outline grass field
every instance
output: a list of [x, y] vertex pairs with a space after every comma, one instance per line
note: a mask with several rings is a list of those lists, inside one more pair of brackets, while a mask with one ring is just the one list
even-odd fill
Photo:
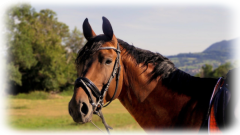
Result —
[[[12, 129], [17, 130], [44, 131], [49, 130], [60, 131], [64, 130], [69, 131], [97, 131], [99, 130], [90, 123], [84, 124], [78, 124], [73, 121], [71, 117], [68, 113], [68, 103], [72, 97], [70, 96], [52, 95], [47, 93], [41, 92], [34, 92], [37, 93], [37, 97], [35, 98], [29, 94], [22, 94], [14, 97], [10, 96], [7, 103], [6, 110], [8, 115], [7, 120], [7, 125], [11, 127]], [[144, 132], [138, 124], [121, 104], [118, 100], [115, 100], [107, 107], [103, 109], [103, 113], [106, 120], [109, 125], [113, 128], [113, 132], [122, 131], [128, 131], [126, 132], [133, 131]], [[105, 129], [102, 123], [100, 118], [97, 116], [93, 116], [93, 122], [97, 125], [103, 130]]]

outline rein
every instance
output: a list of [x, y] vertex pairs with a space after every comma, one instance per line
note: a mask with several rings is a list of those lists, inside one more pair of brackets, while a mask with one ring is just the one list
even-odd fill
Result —
[[[118, 85], [119, 81], [119, 77], [121, 68], [120, 63], [120, 50], [119, 43], [117, 43], [117, 49], [113, 47], [101, 47], [97, 50], [107, 50], [112, 49], [117, 53], [117, 57], [115, 61], [113, 70], [111, 75], [107, 83], [107, 84], [104, 85], [101, 91], [97, 88], [93, 82], [87, 78], [83, 77], [80, 77], [76, 79], [74, 88], [82, 87], [85, 92], [88, 96], [89, 97], [89, 101], [93, 108], [93, 113], [97, 115], [102, 119], [102, 123], [103, 123], [108, 133], [110, 134], [109, 129], [113, 129], [109, 126], [108, 126], [101, 111], [102, 108], [108, 106], [113, 100], [114, 99], [117, 92]], [[110, 84], [112, 80], [116, 75], [116, 85], [114, 94], [111, 99], [108, 103], [104, 105], [103, 100], [103, 99], [105, 96]], [[96, 98], [96, 102], [94, 102], [93, 97], [94, 95]], [[99, 129], [95, 124], [91, 121], [91, 123]], [[100, 131], [102, 131], [101, 129]]]

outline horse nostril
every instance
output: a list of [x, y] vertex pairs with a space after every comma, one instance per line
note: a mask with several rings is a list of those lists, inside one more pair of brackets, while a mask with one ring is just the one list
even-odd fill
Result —
[[87, 115], [88, 111], [88, 107], [86, 103], [82, 102], [81, 104], [82, 104], [81, 108], [81, 112], [86, 115]]

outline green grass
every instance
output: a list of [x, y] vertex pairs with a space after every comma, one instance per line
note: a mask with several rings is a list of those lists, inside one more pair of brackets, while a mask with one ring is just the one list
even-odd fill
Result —
[[[98, 131], [98, 129], [90, 123], [82, 124], [76, 124], [68, 113], [68, 103], [72, 96], [67, 96], [53, 95], [46, 93], [44, 94], [48, 94], [47, 99], [42, 99], [30, 98], [27, 96], [32, 96], [31, 92], [30, 94], [24, 94], [14, 97], [8, 98], [8, 103], [6, 107], [7, 115], [8, 113], [6, 124], [11, 128], [15, 130], [19, 130], [42, 131], [48, 130], [61, 131], [86, 131], [84, 130]], [[133, 118], [121, 104], [118, 100], [114, 100], [109, 106], [103, 109], [103, 112], [106, 122], [114, 129], [113, 132], [118, 131], [139, 131], [143, 132], [142, 128], [138, 124]], [[99, 117], [94, 115], [92, 121], [103, 130], [105, 129]], [[34, 92], [34, 96], [35, 94], [38, 92]]]
[[58, 95], [62, 96], [72, 96], [73, 94], [74, 89], [70, 89], [72, 90], [67, 90], [63, 91]]
[[66, 88], [66, 89], [59, 93], [60, 96], [72, 96], [74, 91], [74, 86], [70, 86]]
[[[66, 117], [57, 116], [59, 117], [53, 117], [39, 116], [35, 116], [34, 118], [31, 116], [22, 116], [24, 117], [12, 116], [9, 123], [11, 127], [15, 129], [40, 130], [58, 129], [62, 130], [67, 129], [77, 129], [82, 126], [78, 126], [65, 116]], [[82, 125], [86, 128], [88, 126], [84, 125]]]
[[17, 110], [18, 109], [27, 109], [27, 106], [14, 106], [10, 107], [7, 109], [11, 109], [9, 108]]
[[[12, 118], [11, 116], [9, 123], [8, 123], [13, 129], [22, 130], [38, 130], [36, 131], [43, 130], [71, 130], [73, 131], [78, 130], [84, 131], [85, 130], [94, 130], [92, 131], [98, 130], [97, 128], [92, 125], [92, 123], [80, 124], [75, 123], [71, 118], [68, 118], [71, 116], [59, 116], [53, 117], [55, 116], [50, 117], [42, 116], [34, 116], [36, 117], [28, 116], [23, 116], [21, 117], [17, 116], [13, 116]], [[127, 114], [104, 114], [105, 118], [107, 122], [110, 126], [114, 128], [114, 131], [133, 131], [138, 130], [136, 131], [141, 131], [141, 130], [137, 124], [133, 124], [135, 123], [134, 119], [133, 119], [129, 117], [132, 117]], [[105, 129], [100, 118], [99, 117], [94, 115], [92, 121], [99, 127], [104, 130]]]
[[42, 99], [46, 99], [50, 98], [50, 97], [49, 93], [42, 91], [34, 91], [32, 92], [31, 92], [27, 94], [21, 93], [17, 95], [12, 96], [8, 96], [11, 98], [18, 99], [28, 99], [35, 100]]

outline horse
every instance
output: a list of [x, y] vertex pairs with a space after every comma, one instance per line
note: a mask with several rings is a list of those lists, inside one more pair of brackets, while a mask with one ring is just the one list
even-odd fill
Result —
[[75, 61], [77, 69], [77, 73], [80, 78], [76, 80], [73, 96], [69, 103], [69, 113], [75, 122], [80, 123], [86, 123], [91, 121], [93, 114], [97, 114], [102, 118], [107, 130], [109, 127], [104, 120], [102, 113], [99, 113], [104, 104], [109, 103], [113, 100], [118, 99], [121, 103], [144, 130], [148, 131], [170, 129], [192, 129], [198, 131], [200, 130], [209, 111], [209, 102], [211, 98], [218, 79], [210, 78], [201, 78], [192, 76], [177, 68], [174, 65], [169, 59], [158, 53], [153, 52], [135, 47], [120, 39], [115, 36], [110, 22], [107, 18], [103, 17], [103, 26], [102, 24], [103, 34], [96, 35], [89, 23], [87, 17], [83, 23], [83, 34], [87, 41], [84, 47], [81, 48]]

